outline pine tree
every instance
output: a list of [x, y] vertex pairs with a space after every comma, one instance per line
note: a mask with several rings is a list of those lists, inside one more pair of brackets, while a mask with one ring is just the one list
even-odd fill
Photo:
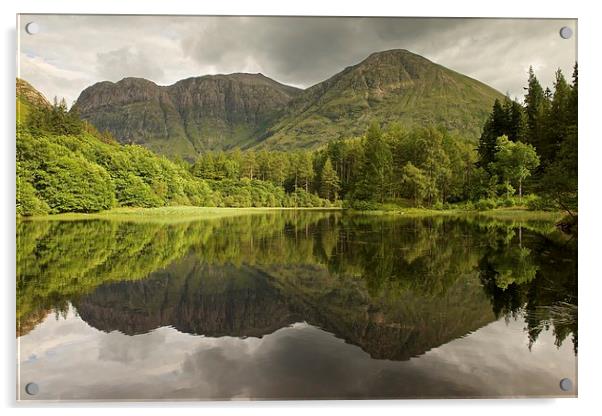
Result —
[[568, 119], [568, 123], [573, 126], [577, 126], [578, 122], [578, 67], [576, 62], [574, 68], [572, 77], [573, 81], [571, 88], [571, 95], [569, 104]]
[[489, 171], [489, 165], [495, 160], [496, 146], [496, 141], [499, 136], [504, 135], [507, 129], [507, 114], [499, 100], [496, 99], [493, 106], [492, 111], [483, 129], [483, 132], [479, 140], [478, 152], [479, 154], [479, 165]]
[[549, 107], [549, 114], [548, 112], [545, 140], [538, 151], [546, 165], [553, 161], [562, 142], [567, 133], [567, 128], [569, 124], [570, 114], [569, 116], [572, 96], [571, 89], [561, 71], [557, 70], [555, 78], [554, 89]]
[[313, 160], [311, 152], [303, 152], [300, 157], [299, 161], [298, 172], [298, 179], [300, 184], [302, 184], [306, 192], [308, 192], [315, 175], [313, 164]]
[[529, 69], [529, 74], [527, 92], [525, 96], [525, 106], [527, 130], [527, 141], [535, 147], [538, 152], [542, 145], [544, 132], [544, 124], [545, 110], [547, 106], [545, 93], [541, 85], [535, 75], [532, 66]]
[[333, 167], [332, 162], [328, 156], [321, 171], [320, 180], [320, 196], [324, 198], [336, 201], [340, 187], [339, 179], [336, 172]]
[[384, 139], [380, 128], [377, 123], [372, 123], [367, 132], [364, 146], [365, 156], [363, 170], [364, 177], [361, 189], [361, 194], [369, 199], [375, 199], [383, 203], [389, 188], [389, 183], [391, 179], [392, 169], [392, 154], [388, 145]]
[[508, 122], [507, 129], [503, 132], [508, 136], [511, 141], [518, 141], [525, 142], [527, 135], [527, 120], [524, 108], [521, 104], [511, 99], [507, 98], [505, 107], [506, 115]]

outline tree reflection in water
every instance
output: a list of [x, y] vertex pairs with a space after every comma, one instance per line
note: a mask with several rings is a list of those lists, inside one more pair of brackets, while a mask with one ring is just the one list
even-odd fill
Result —
[[524, 319], [530, 346], [542, 331], [552, 329], [558, 346], [570, 335], [577, 352], [577, 244], [556, 231], [553, 224], [497, 221], [477, 216], [407, 218], [326, 212], [288, 211], [170, 224], [105, 221], [35, 221], [18, 223], [17, 278], [17, 335], [25, 335], [50, 313], [62, 314], [72, 302], [83, 320], [100, 330], [139, 334], [168, 324], [183, 332], [213, 336], [261, 337], [293, 322], [306, 321], [368, 351], [372, 357], [405, 360], [471, 332], [502, 316], [508, 319]]

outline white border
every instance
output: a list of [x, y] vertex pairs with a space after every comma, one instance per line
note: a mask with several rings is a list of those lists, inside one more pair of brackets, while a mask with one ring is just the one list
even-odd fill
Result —
[[[602, 234], [597, 208], [602, 206], [598, 166], [602, 157], [602, 129], [595, 124], [600, 119], [601, 79], [600, 45], [602, 21], [593, 1], [583, 2], [549, 0], [545, 2], [514, 0], [495, 2], [461, 0], [412, 2], [376, 0], [358, 2], [344, 1], [305, 0], [296, 2], [253, 0], [226, 0], [205, 3], [182, 0], [98, 0], [94, 1], [70, 0], [23, 0], [13, 3], [0, 1], [3, 38], [1, 67], [3, 72], [0, 84], [4, 105], [1, 114], [2, 138], [1, 166], [3, 198], [2, 203], [3, 236], [0, 251], [5, 271], [2, 275], [3, 289], [3, 326], [1, 347], [3, 368], [0, 389], [5, 407], [10, 407], [8, 414], [15, 412], [27, 414], [43, 412], [49, 415], [81, 414], [83, 406], [86, 413], [104, 415], [108, 411], [115, 414], [129, 413], [136, 408], [142, 408], [145, 415], [165, 415], [166, 407], [175, 406], [178, 413], [195, 414], [204, 413], [220, 414], [244, 411], [250, 415], [323, 413], [337, 411], [352, 415], [364, 415], [372, 410], [382, 414], [394, 414], [415, 412], [452, 415], [498, 415], [534, 413], [547, 415], [593, 413], [600, 409], [600, 356], [598, 349], [602, 345], [598, 319], [602, 276], [597, 266], [598, 244], [596, 237]], [[48, 409], [15, 405], [15, 350], [14, 325], [15, 304], [14, 277], [15, 273], [14, 178], [15, 152], [14, 148], [15, 112], [14, 90], [16, 45], [15, 24], [17, 12], [26, 13], [175, 14], [262, 15], [430, 16], [455, 17], [534, 17], [579, 18], [580, 120], [580, 145], [579, 158], [580, 190], [579, 285], [580, 289], [579, 310], [579, 399], [535, 400], [483, 400], [304, 402], [254, 402], [179, 404], [119, 404], [67, 405], [66, 409], [53, 405]]]

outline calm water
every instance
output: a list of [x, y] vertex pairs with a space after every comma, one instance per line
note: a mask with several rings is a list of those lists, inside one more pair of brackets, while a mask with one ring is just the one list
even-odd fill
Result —
[[[172, 224], [90, 221], [22, 222], [18, 224], [17, 319], [19, 358], [19, 399], [73, 400], [375, 398], [494, 397], [577, 395], [559, 390], [560, 378], [570, 377], [576, 386], [577, 338], [577, 243], [554, 230], [553, 224], [542, 222], [505, 222], [475, 216], [455, 218], [415, 218], [356, 216], [341, 213], [288, 211]], [[26, 395], [24, 386], [33, 381], [40, 387], [37, 396]]]

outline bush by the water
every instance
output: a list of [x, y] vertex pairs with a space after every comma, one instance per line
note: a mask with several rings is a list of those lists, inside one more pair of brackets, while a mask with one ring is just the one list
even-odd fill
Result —
[[475, 208], [480, 211], [493, 209], [497, 207], [497, 201], [493, 199], [481, 199], [474, 204]]

